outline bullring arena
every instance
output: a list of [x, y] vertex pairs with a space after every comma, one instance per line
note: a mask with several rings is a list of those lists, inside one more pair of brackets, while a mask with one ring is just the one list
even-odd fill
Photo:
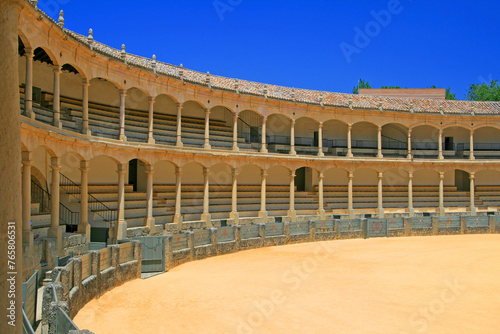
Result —
[[[127, 53], [125, 46], [119, 51], [94, 40], [92, 30], [85, 37], [65, 28], [62, 14], [57, 23], [36, 7], [36, 1], [8, 1], [3, 8], [15, 18], [20, 13], [19, 24], [7, 20], [5, 31], [16, 33], [16, 44], [0, 51], [8, 69], [3, 73], [17, 85], [5, 82], [4, 107], [12, 117], [5, 116], [2, 130], [10, 140], [1, 149], [22, 167], [22, 178], [16, 179], [17, 167], [5, 172], [5, 193], [19, 194], [21, 207], [2, 208], [10, 221], [20, 221], [18, 237], [22, 239], [22, 276], [27, 285], [24, 303], [28, 324], [41, 320], [42, 330], [87, 328], [97, 333], [184, 332], [275, 332], [416, 333], [425, 331], [439, 333], [493, 333], [500, 324], [498, 317], [500, 285], [495, 278], [499, 274], [500, 188], [500, 102], [447, 101], [424, 98], [355, 95], [288, 88], [206, 74]], [[33, 292], [36, 282], [45, 285], [42, 318], [37, 318]], [[140, 281], [141, 272], [167, 272]]]

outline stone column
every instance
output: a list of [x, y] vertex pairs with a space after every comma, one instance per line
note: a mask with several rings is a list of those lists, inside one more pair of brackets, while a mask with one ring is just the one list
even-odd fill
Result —
[[178, 229], [182, 231], [182, 222], [183, 220], [181, 214], [181, 199], [182, 201], [181, 194], [182, 172], [182, 168], [180, 167], [175, 167], [176, 179], [176, 191], [175, 208], [175, 212], [173, 220], [174, 224], [178, 224]]
[[474, 151], [474, 130], [471, 129], [470, 132], [470, 155], [469, 159], [471, 160], [475, 160]]
[[263, 218], [265, 223], [266, 218], [267, 220], [268, 214], [266, 208], [266, 184], [267, 174], [268, 176], [267, 170], [263, 169], [261, 171], [261, 204], [260, 202], [261, 207], [259, 213], [259, 217]]
[[[0, 210], [0, 225], [1, 229], [0, 238], [0, 269], [0, 297], [0, 307], [5, 320], [0, 321], [0, 333], [22, 333], [22, 322], [21, 318], [22, 312], [22, 279], [21, 275], [23, 271], [22, 254], [22, 190], [20, 166], [21, 159], [21, 139], [19, 103], [20, 99], [19, 90], [18, 57], [18, 26], [19, 14], [24, 2], [20, 0], [5, 0], [0, 2], [0, 72], [2, 76], [0, 83], [0, 136], [2, 143], [0, 147], [0, 167], [1, 173]], [[16, 265], [14, 271], [18, 273], [15, 284], [16, 292], [14, 299], [7, 298], [10, 286], [7, 282], [8, 254], [8, 231], [14, 227], [16, 231]], [[6, 317], [7, 311], [11, 300], [15, 301], [16, 327], [10, 326]]]
[[440, 216], [444, 216], [445, 215], [444, 200], [444, 172], [439, 172], [439, 212]]
[[234, 113], [233, 118], [234, 118], [233, 125], [233, 145], [232, 150], [235, 151], [239, 151], [238, 142], [237, 143], [238, 138], [237, 129], [237, 125], [238, 117], [239, 117], [237, 113]]
[[477, 214], [477, 210], [475, 204], [475, 174], [476, 173], [472, 172], [470, 174], [470, 207], [471, 215], [475, 215]]
[[204, 149], [211, 149], [211, 147], [209, 139], [209, 121], [210, 111], [207, 109], [205, 109], [205, 136]]
[[324, 208], [324, 194], [323, 190], [324, 173], [322, 172], [318, 172], [318, 216], [319, 214], [321, 220], [327, 219], [326, 218], [326, 214]]
[[290, 139], [290, 155], [296, 155], [295, 146], [295, 121], [293, 118], [291, 121]]
[[379, 218], [384, 218], [383, 198], [383, 174], [384, 173], [380, 172], [378, 174], [378, 204]]
[[348, 151], [346, 156], [347, 158], [351, 158], [353, 157], [352, 150], [352, 124], [348, 124], [347, 142], [347, 147]]
[[354, 218], [353, 199], [353, 172], [348, 172], [348, 208], [349, 218]]
[[153, 136], [153, 123], [154, 117], [153, 117], [155, 98], [153, 97], [149, 97], [148, 99], [149, 105], [148, 124], [148, 144], [155, 144], [155, 140]]
[[181, 112], [182, 110], [182, 106], [181, 104], [177, 104], [177, 113], [176, 126], [177, 124], [176, 133], [176, 147], [183, 147], [182, 138], [181, 139], [182, 130], [181, 132], [182, 122], [182, 116]]
[[51, 186], [51, 202], [51, 225], [49, 229], [48, 234], [49, 238], [55, 238], [57, 241], [57, 248], [59, 252], [62, 248], [62, 235], [64, 227], [60, 227], [59, 224], [60, 218], [59, 214], [60, 198], [60, 159], [57, 157], [52, 157], [51, 160], [52, 177]]
[[443, 142], [442, 138], [443, 134], [443, 130], [441, 129], [439, 129], [439, 134], [438, 151], [439, 151], [438, 155], [438, 159], [444, 159], [443, 152], [443, 148], [442, 146]]
[[267, 117], [263, 117], [262, 130], [261, 147], [260, 153], [268, 153], [268, 151], [266, 145], [266, 129]]
[[382, 126], [379, 126], [378, 129], [378, 137], [377, 141], [378, 143], [377, 158], [383, 158], [382, 149]]
[[410, 159], [412, 158], [412, 149], [411, 147], [412, 141], [411, 137], [412, 131], [410, 128], [408, 131], [408, 146], [407, 153], [408, 151], [407, 158]]
[[153, 184], [154, 170], [154, 166], [150, 164], [147, 164], [146, 167], [147, 181], [146, 192], [147, 216], [146, 214], [145, 224], [150, 230], [150, 234], [152, 235], [156, 232], [155, 221], [153, 214]]
[[410, 217], [414, 217], [413, 197], [413, 172], [409, 172], [408, 175], [408, 205], [409, 215]]
[[35, 119], [35, 114], [33, 113], [32, 102], [33, 75], [33, 58], [34, 56], [32, 48], [25, 48], [26, 66], [26, 75], [25, 80], [26, 84], [25, 89], [25, 110], [26, 116], [30, 118]]
[[210, 173], [209, 168], [205, 167], [203, 167], [204, 183], [204, 187], [203, 208], [203, 213], [201, 217], [201, 220], [205, 221], [207, 225], [207, 227], [212, 227], [211, 221], [211, 217], [209, 213], [209, 179]]
[[290, 171], [290, 194], [288, 215], [291, 219], [293, 222], [296, 218], [295, 203], [295, 179], [296, 173], [295, 175], [295, 170], [291, 170], [293, 171]]
[[53, 96], [53, 108], [54, 120], [53, 124], [55, 127], [62, 128], [62, 124], [60, 120], [60, 74], [62, 73], [61, 68], [61, 66], [55, 65], [54, 68], [54, 82], [53, 91], [54, 89]]
[[31, 176], [32, 154], [30, 151], [23, 151], [22, 154], [22, 221], [22, 236], [23, 244], [28, 244], [29, 252], [31, 254], [33, 247], [33, 234], [31, 228]]
[[237, 207], [237, 179], [239, 172], [236, 168], [232, 168], [232, 209], [230, 213], [230, 219], [233, 219], [233, 225], [237, 225], [239, 221], [239, 215]]
[[86, 135], [91, 135], [91, 132], [89, 126], [89, 113], [88, 109], [89, 95], [89, 90], [88, 90], [90, 85], [86, 79], [84, 79], [82, 83], [82, 133]]
[[322, 133], [323, 126], [323, 122], [319, 122], [318, 133], [318, 157], [324, 157], [323, 146], [323, 131]]
[[116, 242], [120, 239], [126, 238], [127, 232], [127, 224], [125, 220], [125, 176], [127, 168], [126, 164], [118, 164], [117, 172], [118, 176], [118, 219], [116, 229]]
[[83, 159], [80, 163], [81, 178], [80, 197], [80, 223], [78, 227], [78, 233], [85, 234], [88, 242], [90, 242], [90, 226], [88, 222], [88, 181], [89, 161]]
[[127, 94], [125, 90], [120, 90], [120, 105], [119, 126], [120, 127], [119, 134], [119, 140], [124, 141], [128, 140], [127, 139], [125, 135], [125, 110], [126, 96]]

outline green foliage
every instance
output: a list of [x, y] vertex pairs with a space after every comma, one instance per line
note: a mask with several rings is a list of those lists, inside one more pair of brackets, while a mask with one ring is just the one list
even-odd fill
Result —
[[381, 89], [401, 89], [401, 87], [399, 86], [382, 86]]
[[500, 101], [500, 85], [498, 80], [491, 80], [491, 83], [471, 84], [467, 94], [466, 98], [471, 101]]
[[[451, 93], [451, 88], [447, 88], [446, 90], [445, 97], [446, 100], [457, 100], [456, 97], [456, 93]], [[435, 89], [442, 88], [440, 87], [436, 87], [436, 85], [433, 85], [427, 88]]]
[[358, 86], [354, 86], [353, 89], [353, 94], [357, 94], [359, 93], [359, 89], [368, 89], [372, 88], [368, 81], [364, 81], [363, 79], [360, 79], [358, 83]]

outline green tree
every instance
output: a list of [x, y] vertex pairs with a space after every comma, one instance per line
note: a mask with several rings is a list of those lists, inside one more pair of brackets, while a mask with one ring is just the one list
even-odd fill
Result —
[[366, 81], [362, 79], [360, 79], [358, 83], [358, 86], [354, 86], [353, 89], [353, 94], [359, 94], [359, 89], [368, 89], [372, 88], [368, 81]]
[[500, 101], [500, 85], [498, 80], [491, 80], [490, 83], [471, 84], [467, 94], [466, 98], [471, 101]]

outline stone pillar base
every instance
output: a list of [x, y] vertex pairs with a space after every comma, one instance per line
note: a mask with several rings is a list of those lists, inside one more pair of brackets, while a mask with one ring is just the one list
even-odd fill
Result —
[[62, 129], [62, 123], [59, 119], [59, 121], [55, 120], [57, 121], [54, 121], [54, 127], [56, 127], [60, 129]]
[[182, 228], [182, 226], [183, 220], [182, 215], [178, 214], [173, 217], [173, 223], [178, 225], [179, 230], [183, 229]]
[[267, 148], [263, 147], [262, 149], [261, 147], [260, 153], [268, 153], [268, 152]]
[[77, 232], [81, 234], [85, 234], [87, 242], [88, 243], [90, 242], [91, 228], [89, 224], [87, 222], [86, 224], [82, 224], [78, 225], [78, 229]]
[[176, 143], [176, 147], [182, 148], [183, 146], [183, 144], [180, 137], [177, 137]]
[[296, 211], [294, 210], [288, 210], [287, 215], [289, 218], [290, 216], [291, 222], [294, 222], [296, 219]]
[[90, 128], [86, 127], [88, 128], [83, 128], [82, 130], [82, 134], [89, 136], [91, 136], [91, 132]]
[[122, 141], [127, 141], [127, 137], [123, 134], [120, 134], [119, 136], [119, 140]]
[[230, 219], [234, 220], [233, 221], [233, 225], [238, 225], [239, 221], [239, 213], [237, 212], [230, 212]]
[[33, 248], [34, 240], [34, 236], [32, 231], [23, 231], [22, 234], [22, 243], [28, 245], [28, 254], [31, 255], [33, 254]]
[[[118, 242], [118, 240], [123, 239], [127, 237], [127, 222], [124, 220], [122, 220], [117, 222], [116, 231], [116, 242]], [[114, 236], [110, 236], [110, 238], [114, 238]]]
[[478, 215], [477, 214], [477, 208], [474, 206], [472, 206], [470, 210], [472, 216]]
[[347, 155], [346, 153], [346, 158], [353, 158], [354, 157], [352, 153], [348, 153]]
[[353, 209], [349, 209], [348, 211], [349, 219], [353, 219], [355, 218], [355, 214]]
[[325, 210], [318, 210], [318, 215], [320, 216], [320, 220], [325, 220], [326, 218], [326, 214]]
[[211, 149], [211, 145], [209, 144], [204, 144], [203, 148], [209, 150], [207, 149]]
[[259, 217], [263, 219], [265, 223], [266, 221], [267, 223], [268, 213], [267, 211], [266, 211], [259, 211]]
[[238, 152], [239, 151], [239, 147], [237, 145], [233, 145], [232, 151]]
[[441, 216], [445, 216], [446, 212], [444, 207], [440, 207], [439, 210], [439, 215]]
[[294, 148], [292, 148], [289, 153], [291, 155], [297, 155], [297, 154]]
[[408, 209], [409, 217], [414, 217], [414, 209], [413, 207], [409, 207]]
[[378, 153], [380, 154], [377, 154], [377, 158], [383, 158], [383, 154], [382, 153]]
[[55, 227], [50, 227], [47, 234], [48, 237], [56, 239], [57, 251], [58, 252], [62, 250], [62, 239], [63, 233], [65, 229], [65, 226], [59, 226]]
[[382, 208], [378, 208], [379, 216], [378, 218], [384, 218], [384, 209]]
[[156, 231], [155, 219], [152, 217], [150, 217], [145, 219], [145, 226], [149, 227], [150, 231], [149, 235], [153, 235]]
[[146, 143], [151, 144], [155, 144], [155, 139], [153, 137], [149, 137], [148, 140], [148, 142]]
[[317, 156], [320, 157], [324, 157], [325, 155], [323, 151], [322, 150], [318, 152]]
[[201, 220], [206, 222], [207, 227], [212, 227], [211, 219], [211, 215], [209, 214], [210, 213], [206, 214], [205, 213], [201, 215]]

